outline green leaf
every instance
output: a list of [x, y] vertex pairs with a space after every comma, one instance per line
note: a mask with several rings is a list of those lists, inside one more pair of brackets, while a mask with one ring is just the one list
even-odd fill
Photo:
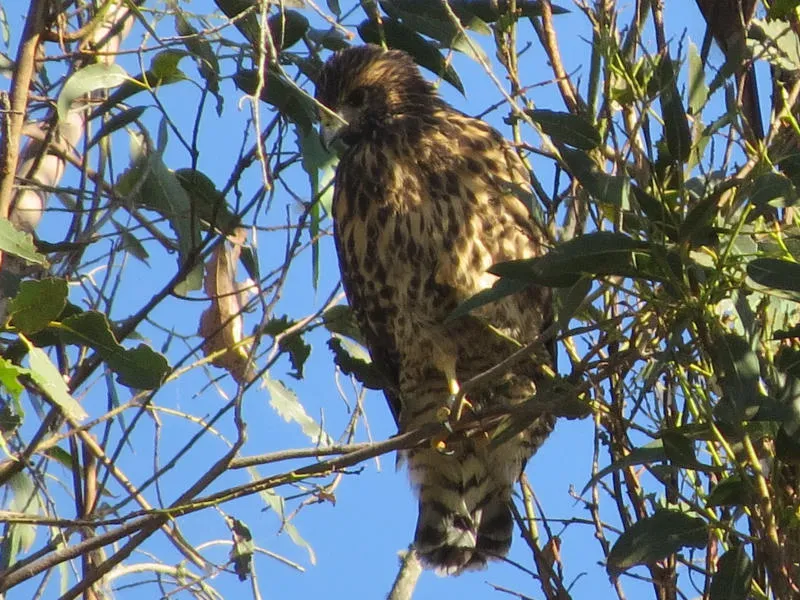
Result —
[[[490, 61], [478, 44], [471, 44], [467, 36], [462, 33], [461, 26], [453, 21], [441, 5], [434, 3], [426, 9], [420, 6], [414, 6], [417, 10], [413, 12], [400, 7], [405, 2], [382, 2], [381, 5], [389, 16], [400, 21], [411, 29], [440, 42], [444, 47], [453, 49], [463, 53], [479, 63]], [[473, 16], [469, 21], [470, 25], [476, 21], [484, 24]]]
[[738, 475], [732, 475], [720, 481], [710, 492], [706, 500], [706, 505], [710, 507], [725, 506], [745, 506], [750, 505], [754, 498], [752, 487], [748, 482], [746, 482]]
[[308, 31], [307, 36], [311, 41], [329, 50], [336, 51], [342, 50], [348, 48], [349, 44], [346, 35], [339, 30], [332, 27], [328, 29], [318, 29], [312, 28]]
[[782, 70], [793, 72], [800, 70], [800, 41], [791, 24], [787, 21], [778, 19], [766, 21], [754, 18], [751, 23], [751, 29], [747, 38], [747, 46], [755, 56]]
[[148, 264], [149, 255], [140, 240], [131, 232], [129, 227], [124, 226], [112, 219], [113, 224], [120, 238], [118, 249], [127, 252], [145, 264]]
[[377, 390], [385, 390], [390, 384], [381, 371], [371, 360], [366, 350], [345, 338], [333, 337], [326, 343], [333, 354], [334, 362], [343, 374], [353, 376], [367, 388]]
[[618, 208], [624, 207], [628, 204], [627, 200], [631, 186], [628, 177], [609, 175], [600, 170], [596, 163], [583, 151], [564, 148], [559, 150], [569, 173], [576, 178], [588, 193], [601, 202], [610, 204]]
[[189, 196], [191, 205], [197, 217], [203, 226], [227, 234], [231, 233], [240, 223], [240, 218], [231, 211], [224, 196], [216, 187], [212, 180], [201, 171], [187, 168], [175, 170], [174, 174], [181, 186]]
[[14, 398], [18, 399], [25, 387], [19, 382], [19, 377], [23, 375], [29, 375], [29, 370], [14, 364], [5, 358], [0, 357], [0, 386]]
[[694, 246], [713, 244], [715, 234], [711, 227], [719, 211], [722, 191], [715, 191], [705, 196], [690, 209], [679, 229], [679, 241], [689, 241]]
[[524, 280], [508, 278], [500, 278], [494, 283], [492, 287], [481, 291], [469, 298], [463, 301], [447, 316], [445, 322], [448, 322], [467, 314], [481, 307], [499, 300], [528, 288], [531, 284]]
[[781, 296], [800, 302], [800, 264], [790, 261], [771, 258], [756, 258], [747, 264], [748, 284], [760, 291], [780, 290], [786, 293]]
[[322, 219], [322, 207], [329, 214], [333, 195], [333, 181], [335, 174], [335, 168], [338, 161], [336, 155], [327, 151], [321, 142], [318, 131], [312, 128], [306, 134], [298, 130], [298, 143], [302, 156], [302, 166], [308, 175], [310, 183], [313, 203], [310, 208], [310, 221], [308, 230], [312, 248], [312, 284], [315, 290], [318, 284], [320, 259], [319, 248], [320, 226]]
[[591, 150], [599, 146], [602, 141], [601, 135], [592, 122], [585, 118], [568, 112], [560, 112], [542, 109], [524, 111], [541, 127], [543, 132], [554, 140], [581, 150]]
[[591, 290], [592, 286], [592, 282], [591, 278], [585, 277], [578, 280], [572, 287], [554, 289], [553, 296], [556, 316], [559, 326], [562, 332], [567, 331], [573, 317], [575, 317], [580, 306]]
[[277, 413], [287, 422], [293, 422], [298, 424], [305, 435], [314, 443], [322, 446], [331, 444], [332, 440], [320, 425], [311, 417], [307, 413], [297, 396], [280, 381], [273, 379], [266, 373], [263, 377], [264, 386], [270, 395], [270, 404]]
[[44, 351], [39, 348], [35, 347], [22, 336], [20, 336], [28, 347], [30, 372], [30, 376], [42, 392], [55, 404], [61, 409], [62, 413], [72, 421], [77, 423], [88, 417], [87, 413], [71, 395], [65, 382], [59, 371]]
[[654, 226], [656, 230], [661, 231], [669, 239], [673, 241], [678, 241], [679, 237], [677, 225], [676, 221], [672, 212], [667, 209], [663, 203], [646, 192], [637, 186], [632, 185], [633, 197], [641, 210], [647, 218], [650, 225]]
[[252, 574], [252, 559], [256, 547], [249, 529], [244, 523], [238, 519], [226, 515], [226, 521], [231, 531], [233, 544], [229, 556], [234, 572], [238, 577], [240, 581], [246, 581], [248, 576]]
[[343, 335], [353, 340], [363, 346], [365, 346], [365, 341], [357, 323], [351, 307], [347, 305], [337, 305], [329, 308], [323, 313], [324, 325], [326, 329], [332, 333]]
[[597, 472], [587, 483], [581, 492], [581, 496], [604, 477], [609, 474], [627, 467], [637, 465], [667, 460], [667, 457], [662, 440], [657, 440], [639, 448], [635, 448], [627, 455]]
[[634, 258], [637, 253], [647, 252], [648, 245], [621, 233], [611, 232], [593, 232], [570, 240], [555, 247], [547, 254], [541, 257], [504, 262], [491, 267], [488, 271], [496, 275], [554, 287], [571, 287], [584, 275], [616, 275], [636, 277], [652, 277], [638, 268]]
[[269, 31], [275, 48], [280, 52], [289, 48], [301, 40], [309, 28], [309, 21], [302, 13], [292, 10], [282, 10], [268, 18]]
[[[176, 235], [179, 252], [179, 265], [183, 266], [192, 256], [200, 237], [199, 221], [189, 196], [175, 174], [165, 166], [160, 152], [154, 152], [137, 160], [131, 168], [120, 176], [117, 182], [117, 192], [130, 202], [156, 211], [166, 217]], [[202, 267], [198, 264], [176, 288], [176, 293], [185, 294], [192, 290], [200, 289], [202, 282]]]
[[58, 446], [54, 446], [46, 449], [43, 453], [63, 466], [68, 469], [72, 469], [74, 466], [74, 461], [71, 454]]
[[149, 69], [134, 76], [127, 77], [125, 82], [91, 113], [89, 121], [107, 112], [112, 108], [120, 105], [136, 94], [148, 90], [154, 89], [189, 79], [178, 67], [179, 61], [188, 55], [184, 50], [168, 49], [158, 53], [152, 58]]
[[8, 219], [0, 218], [0, 252], [7, 253], [22, 258], [31, 263], [43, 266], [48, 266], [48, 262], [45, 256], [38, 253], [31, 234], [22, 231], [16, 228]]
[[[230, 18], [235, 26], [250, 44], [253, 48], [260, 46], [260, 28], [258, 18], [258, 10], [249, 10], [257, 6], [256, 0], [215, 0], [215, 2], [225, 15]], [[246, 11], [249, 11], [245, 16], [239, 16]]]
[[[286, 518], [285, 504], [283, 498], [277, 494], [274, 490], [269, 489], [260, 493], [261, 498], [265, 501], [266, 505], [276, 513], [281, 523], [281, 528], [297, 546], [301, 547], [307, 550], [311, 564], [316, 564], [316, 557], [313, 549], [309, 543], [300, 535], [299, 531], [292, 522]], [[262, 476], [253, 470], [251, 470], [254, 479], [258, 479]]]
[[770, 172], [759, 176], [752, 184], [752, 191], [750, 195], [750, 202], [762, 211], [768, 207], [784, 207], [793, 206], [797, 201], [797, 193], [790, 179], [784, 175], [779, 173]]
[[[404, 50], [414, 58], [415, 62], [451, 84], [460, 92], [464, 94], [463, 84], [455, 70], [444, 57], [433, 43], [426, 40], [412, 29], [394, 19], [387, 18], [382, 21], [382, 31], [389, 47]], [[365, 20], [358, 27], [359, 36], [367, 43], [380, 44], [382, 40], [381, 29], [373, 20]]]
[[671, 158], [682, 163], [686, 163], [690, 157], [691, 149], [691, 135], [688, 121], [677, 86], [677, 79], [672, 62], [667, 56], [660, 61], [658, 74], [662, 89], [659, 99], [661, 105], [664, 128], [667, 145]]
[[667, 509], [659, 509], [653, 515], [637, 521], [617, 539], [609, 553], [607, 563], [607, 569], [611, 574], [626, 570], [632, 566], [651, 563], [667, 557], [685, 547], [704, 548], [709, 537], [705, 520], [675, 510]]
[[183, 37], [183, 43], [196, 60], [199, 73], [206, 83], [208, 89], [215, 97], [217, 101], [216, 112], [221, 117], [224, 102], [223, 98], [219, 93], [219, 62], [211, 45], [205, 36], [198, 35], [197, 31], [187, 20], [181, 12], [175, 12], [175, 28], [178, 34]]
[[106, 89], [118, 86], [126, 81], [129, 77], [124, 68], [117, 64], [96, 63], [83, 68], [72, 74], [65, 83], [57, 99], [57, 109], [59, 120], [64, 120], [74, 101], [90, 92], [100, 89]]
[[688, 81], [689, 89], [689, 110], [691, 114], [696, 116], [701, 114], [703, 107], [707, 104], [709, 91], [705, 81], [703, 63], [702, 59], [695, 44], [690, 41], [688, 54], [689, 62], [689, 77]]
[[139, 119], [147, 107], [142, 106], [123, 110], [106, 121], [102, 125], [95, 135], [92, 138], [88, 145], [90, 147], [94, 146], [98, 141], [116, 131], [125, 127], [129, 124]]
[[737, 544], [722, 555], [718, 561], [717, 570], [711, 581], [709, 600], [747, 600], [750, 596], [751, 583], [754, 571], [751, 559], [747, 554], [743, 544]]
[[714, 409], [714, 414], [718, 419], [730, 423], [738, 423], [753, 416], [763, 401], [759, 386], [760, 370], [757, 356], [745, 339], [733, 333], [714, 334], [711, 351], [723, 397]]
[[691, 439], [674, 430], [662, 431], [660, 435], [665, 453], [671, 464], [678, 467], [694, 469], [701, 466], [696, 457], [693, 443]]
[[[32, 546], [36, 537], [36, 526], [32, 524], [6, 523], [6, 529], [0, 549], [0, 570], [6, 570], [15, 563], [19, 554], [27, 552]], [[9, 479], [8, 482], [12, 495], [8, 508], [11, 511], [37, 516], [41, 513], [41, 505], [34, 483], [25, 472], [14, 473]]]
[[770, 20], [777, 19], [785, 19], [790, 17], [800, 5], [800, 0], [774, 0], [770, 3], [770, 7], [767, 13]]
[[[281, 338], [279, 346], [281, 351], [287, 353], [294, 371], [288, 374], [297, 379], [302, 379], [304, 365], [311, 352], [311, 346], [305, 342], [301, 334], [295, 333]], [[263, 329], [263, 333], [274, 337], [281, 333], [296, 323], [296, 321], [290, 320], [286, 315], [279, 318], [273, 318], [264, 325]]]
[[9, 302], [8, 311], [13, 325], [28, 336], [45, 328], [53, 320], [59, 317], [66, 305], [68, 293], [68, 286], [66, 280], [50, 278], [37, 281], [29, 280], [21, 282], [18, 294]]
[[108, 365], [117, 375], [117, 381], [122, 385], [135, 389], [149, 390], [159, 387], [163, 382], [170, 368], [167, 359], [145, 344], [140, 344], [136, 348], [123, 350], [123, 352], [113, 354], [108, 360]]
[[95, 350], [117, 376], [119, 383], [135, 389], [154, 389], [162, 383], [169, 370], [169, 365], [165, 357], [143, 344], [134, 349], [125, 349], [117, 341], [104, 314], [94, 311], [90, 311], [64, 319], [59, 328], [62, 339], [67, 343], [89, 346]]
[[[317, 119], [317, 110], [314, 101], [309, 95], [272, 68], [268, 68], [260, 99], [273, 106], [285, 117], [301, 127], [304, 132], [309, 131]], [[258, 84], [258, 74], [257, 70], [240, 69], [233, 77], [234, 82], [238, 88], [250, 95], [255, 94]]]

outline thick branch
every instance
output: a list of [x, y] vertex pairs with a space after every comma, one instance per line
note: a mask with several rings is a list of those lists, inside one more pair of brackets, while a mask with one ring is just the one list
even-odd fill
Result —
[[15, 70], [11, 85], [10, 100], [10, 110], [5, 119], [6, 126], [3, 133], [4, 141], [0, 150], [0, 217], [8, 218], [14, 189], [15, 175], [19, 158], [21, 134], [27, 109], [28, 94], [35, 67], [35, 59], [44, 23], [44, 17], [47, 0], [31, 0], [28, 14], [21, 39], [16, 59]]

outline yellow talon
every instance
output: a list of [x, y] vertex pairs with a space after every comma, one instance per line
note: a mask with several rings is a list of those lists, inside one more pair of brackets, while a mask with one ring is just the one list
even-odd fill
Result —
[[446, 436], [437, 436], [431, 439], [431, 447], [439, 453], [448, 455], [453, 453], [453, 451], [448, 449], [446, 441]]
[[449, 420], [451, 412], [450, 408], [446, 406], [442, 406], [437, 409], [436, 413], [436, 417], [439, 422], [443, 423]]

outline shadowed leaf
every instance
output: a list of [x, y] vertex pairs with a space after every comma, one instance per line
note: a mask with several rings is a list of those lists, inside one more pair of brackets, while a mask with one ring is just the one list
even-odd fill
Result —
[[712, 579], [710, 589], [710, 600], [746, 600], [751, 597], [750, 592], [753, 570], [752, 561], [746, 552], [743, 544], [737, 544], [720, 557], [717, 566], [717, 570]]
[[542, 109], [524, 111], [542, 128], [543, 132], [554, 140], [581, 150], [591, 150], [599, 146], [602, 140], [599, 132], [591, 122], [583, 117], [566, 112], [559, 112]]
[[697, 548], [704, 548], [708, 539], [707, 525], [703, 519], [697, 518], [675, 510], [659, 509], [653, 515], [637, 521], [618, 538], [608, 555], [607, 566], [609, 573], [616, 573], [637, 565], [650, 563], [664, 558], [686, 547]]

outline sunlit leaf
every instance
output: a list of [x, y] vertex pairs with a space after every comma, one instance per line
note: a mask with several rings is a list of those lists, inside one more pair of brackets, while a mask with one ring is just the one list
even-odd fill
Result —
[[25, 339], [28, 349], [30, 375], [41, 391], [55, 404], [59, 407], [65, 416], [75, 422], [81, 422], [88, 416], [86, 412], [70, 393], [62, 375], [44, 351], [39, 348], [33, 346]]
[[267, 373], [262, 378], [263, 384], [270, 396], [270, 404], [277, 413], [287, 422], [293, 422], [299, 425], [304, 434], [315, 444], [326, 445], [333, 443], [331, 438], [313, 418], [309, 416], [294, 392], [287, 388], [282, 381], [272, 379]]
[[57, 108], [59, 119], [64, 120], [74, 101], [95, 90], [115, 87], [125, 82], [129, 77], [125, 69], [118, 64], [95, 63], [87, 66], [72, 74], [65, 83], [58, 97]]
[[47, 278], [42, 280], [29, 280], [21, 282], [18, 294], [9, 302], [8, 312], [11, 317], [13, 325], [27, 335], [35, 333], [45, 328], [49, 323], [60, 315], [66, 305], [68, 290], [67, 281], [62, 279]]
[[703, 63], [699, 52], [695, 44], [691, 42], [689, 44], [689, 77], [688, 81], [689, 89], [689, 109], [691, 114], [695, 116], [700, 115], [708, 100], [708, 95], [709, 91], [705, 81]]
[[8, 219], [0, 218], [0, 252], [11, 254], [24, 259], [28, 262], [44, 266], [48, 265], [46, 257], [38, 252], [34, 244], [31, 234], [22, 231], [16, 228]]

